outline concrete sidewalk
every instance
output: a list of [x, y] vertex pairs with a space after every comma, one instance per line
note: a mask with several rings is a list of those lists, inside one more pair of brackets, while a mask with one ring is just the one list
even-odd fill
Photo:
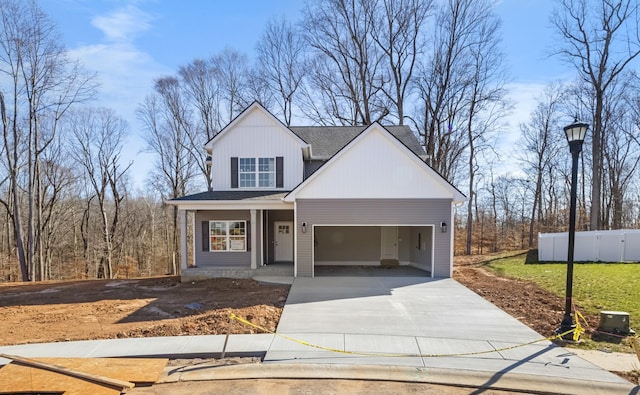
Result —
[[[549, 393], [603, 394], [640, 393], [639, 388], [577, 355], [569, 349], [557, 347], [548, 341], [536, 342], [541, 336], [452, 279], [435, 280], [420, 278], [335, 278], [298, 278], [294, 281], [276, 335], [230, 335], [225, 351], [228, 356], [264, 356], [264, 363], [256, 365], [216, 367], [201, 366], [184, 370], [168, 369], [163, 380], [168, 382], [173, 380], [239, 378], [358, 378], [394, 380], [470, 385], [481, 388], [504, 388], [521, 391], [545, 391]], [[19, 355], [25, 357], [220, 357], [225, 343], [225, 335], [151, 338], [135, 338], [24, 345], [0, 347], [0, 353]], [[331, 351], [289, 340], [284, 336], [314, 345], [336, 349]]]

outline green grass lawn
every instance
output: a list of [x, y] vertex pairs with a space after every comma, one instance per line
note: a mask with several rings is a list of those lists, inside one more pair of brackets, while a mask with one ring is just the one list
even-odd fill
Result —
[[[573, 299], [576, 304], [580, 305], [584, 312], [598, 315], [601, 310], [623, 311], [630, 314], [630, 327], [640, 333], [640, 264], [582, 263], [575, 263], [574, 267], [573, 286]], [[501, 276], [524, 279], [536, 282], [542, 287], [563, 297], [565, 293], [566, 277], [566, 264], [525, 264], [525, 254], [517, 256], [493, 260], [486, 266]], [[597, 327], [599, 323], [594, 321], [590, 326]]]

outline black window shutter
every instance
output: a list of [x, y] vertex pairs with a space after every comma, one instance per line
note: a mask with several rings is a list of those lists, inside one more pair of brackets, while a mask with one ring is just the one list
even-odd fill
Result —
[[231, 188], [238, 188], [238, 157], [231, 157]]
[[251, 251], [251, 230], [250, 221], [247, 221], [246, 224], [246, 241], [247, 251]]
[[202, 251], [210, 251], [209, 232], [209, 221], [202, 221], [201, 226], [202, 224]]
[[283, 186], [283, 157], [276, 157], [276, 187], [278, 188], [282, 188]]

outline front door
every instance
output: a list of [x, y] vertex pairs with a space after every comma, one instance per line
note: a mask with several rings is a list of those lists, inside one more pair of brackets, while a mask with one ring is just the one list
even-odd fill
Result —
[[394, 226], [382, 226], [381, 229], [381, 260], [388, 259], [397, 259], [398, 257], [397, 251], [398, 235], [398, 228]]
[[293, 262], [293, 248], [294, 244], [293, 231], [293, 222], [274, 221], [274, 260], [277, 262]]

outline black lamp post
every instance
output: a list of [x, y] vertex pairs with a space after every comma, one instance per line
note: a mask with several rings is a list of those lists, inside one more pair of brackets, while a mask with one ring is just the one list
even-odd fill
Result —
[[[572, 179], [571, 184], [570, 207], [569, 225], [566, 288], [565, 311], [561, 325], [557, 332], [559, 334], [563, 334], [576, 328], [573, 317], [572, 308], [572, 292], [574, 253], [575, 245], [575, 232], [576, 210], [578, 161], [586, 133], [589, 127], [587, 123], [579, 123], [576, 118], [573, 124], [563, 128], [569, 145], [572, 158]], [[573, 339], [573, 333], [568, 333], [562, 337], [568, 340]]]

